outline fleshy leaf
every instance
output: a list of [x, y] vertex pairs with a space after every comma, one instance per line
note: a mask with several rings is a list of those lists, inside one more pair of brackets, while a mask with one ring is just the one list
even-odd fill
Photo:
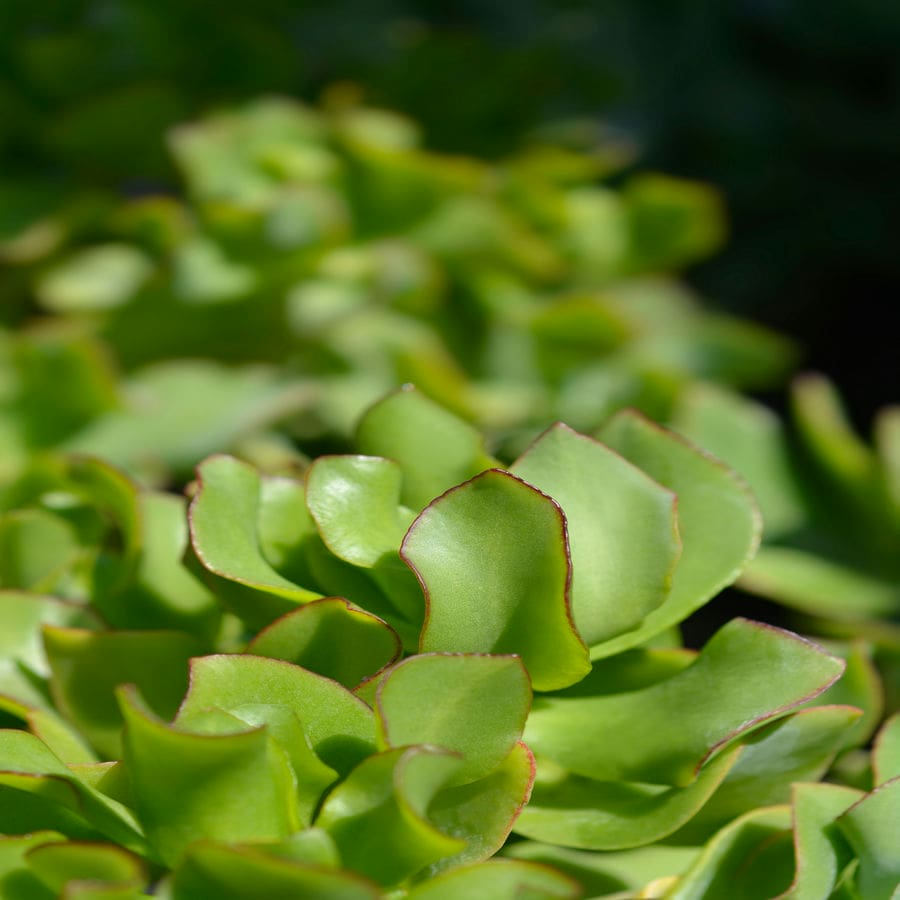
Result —
[[60, 516], [40, 509], [21, 509], [0, 515], [0, 587], [48, 593], [58, 591], [62, 578], [79, 557], [81, 550], [73, 527]]
[[403, 473], [396, 462], [384, 458], [361, 456], [324, 456], [313, 463], [307, 472], [306, 502], [326, 545], [338, 557], [357, 566], [372, 568], [386, 554], [396, 553], [414, 514], [400, 506]]
[[534, 759], [526, 745], [519, 741], [503, 761], [489, 775], [472, 783], [444, 788], [435, 797], [428, 809], [429, 818], [441, 831], [466, 841], [465, 849], [456, 855], [436, 862], [427, 870], [430, 876], [446, 869], [487, 859], [500, 849], [529, 798], [534, 778]]
[[493, 900], [523, 900], [527, 898], [540, 898], [544, 900], [577, 900], [582, 894], [578, 884], [566, 876], [548, 867], [526, 861], [499, 859], [456, 869], [413, 887], [407, 895], [408, 900], [458, 900], [463, 897], [489, 897]]
[[114, 694], [115, 687], [127, 683], [137, 683], [151, 707], [159, 716], [172, 717], [187, 687], [188, 660], [204, 648], [195, 638], [180, 632], [126, 631], [95, 632], [90, 630], [44, 626], [44, 643], [51, 672], [51, 689], [58, 707], [82, 732], [101, 753], [110, 759], [119, 758], [122, 719]]
[[64, 843], [47, 843], [30, 850], [26, 857], [31, 869], [43, 883], [53, 891], [58, 893], [71, 881], [118, 882], [142, 887], [146, 880], [146, 874], [143, 864], [138, 858], [118, 846], [69, 841]]
[[326, 798], [315, 824], [328, 832], [339, 848], [342, 860], [347, 867], [389, 887], [397, 884], [444, 857], [454, 855], [465, 848], [465, 841], [442, 833], [427, 819], [427, 810], [435, 795], [452, 775], [461, 762], [456, 755], [434, 748], [415, 746], [388, 751], [368, 757]]
[[133, 688], [121, 688], [118, 694], [126, 724], [124, 739], [125, 760], [132, 782], [138, 816], [151, 844], [165, 863], [173, 865], [192, 841], [205, 838], [229, 841], [282, 839], [300, 828], [291, 767], [286, 755], [262, 727], [215, 735], [187, 732], [158, 720], [144, 708]]
[[26, 858], [30, 850], [66, 841], [64, 835], [54, 831], [44, 830], [32, 834], [12, 835], [0, 834], [0, 887], [11, 900], [53, 900], [55, 894], [43, 885], [29, 868]]
[[681, 549], [678, 534], [674, 494], [652, 481], [641, 471], [598, 442], [559, 423], [539, 437], [509, 470], [556, 500], [565, 512], [573, 569], [571, 594], [572, 612], [580, 634], [588, 645], [594, 645], [638, 626], [647, 614], [664, 602]]
[[611, 655], [638, 644], [685, 618], [735, 579], [756, 551], [760, 539], [761, 519], [754, 501], [746, 486], [736, 475], [715, 459], [635, 413], [626, 411], [615, 416], [599, 433], [600, 439], [665, 487], [675, 492], [678, 498], [678, 521], [683, 550], [666, 601], [648, 615], [640, 627], [592, 649], [593, 657]]
[[482, 436], [472, 427], [412, 388], [408, 386], [372, 406], [358, 423], [356, 444], [363, 454], [389, 458], [399, 463], [404, 475], [400, 502], [414, 510], [421, 509], [442, 492], [496, 464], [485, 452]]
[[[588, 697], [537, 697], [525, 731], [525, 739], [539, 757], [545, 756], [572, 772], [600, 780], [618, 780], [680, 785], [690, 784], [702, 763], [722, 746], [822, 692], [842, 674], [843, 662], [790, 632], [736, 618], [713, 635], [692, 665], [665, 680], [639, 690]], [[710, 698], [709, 685], [716, 685], [715, 698]]]
[[573, 625], [569, 604], [570, 566], [563, 512], [553, 500], [509, 473], [492, 469], [452, 489], [431, 503], [410, 526], [400, 554], [421, 581], [426, 595], [427, 613], [420, 643], [420, 650], [520, 654], [536, 690], [552, 690], [578, 682], [589, 670], [588, 651]]
[[822, 779], [842, 745], [845, 733], [859, 719], [860, 711], [852, 707], [838, 706], [817, 706], [777, 721], [753, 735], [744, 743], [741, 755], [715, 793], [699, 812], [674, 839], [679, 843], [700, 843], [731, 820], [756, 807], [774, 805], [790, 801], [792, 783]]
[[833, 821], [861, 798], [861, 792], [839, 785], [797, 783], [793, 789], [793, 818], [796, 867], [791, 887], [776, 900], [816, 900], [821, 897], [831, 897], [840, 872], [849, 860], [850, 855], [846, 844], [832, 826]]
[[324, 598], [304, 605], [278, 619], [258, 634], [246, 648], [250, 654], [284, 660], [335, 680], [351, 689], [376, 674], [399, 657], [401, 650], [400, 640], [395, 631], [381, 619], [354, 606], [342, 598]]
[[209, 571], [222, 578], [253, 589], [254, 593], [236, 612], [252, 624], [263, 626], [301, 603], [316, 599], [321, 595], [297, 585], [280, 575], [262, 555], [259, 532], [261, 480], [255, 469], [247, 464], [228, 456], [214, 456], [205, 461], [197, 468], [201, 487], [193, 500], [189, 510], [192, 543], [199, 559]]
[[517, 832], [533, 839], [584, 849], [613, 850], [650, 844], [674, 832], [692, 818], [718, 787], [739, 756], [741, 748], [735, 748], [719, 756], [703, 768], [695, 780], [685, 787], [665, 787], [632, 782], [598, 781], [571, 775], [558, 782], [537, 780], [530, 804], [524, 809], [515, 826]]
[[595, 897], [626, 890], [637, 892], [650, 881], [679, 874], [691, 864], [699, 852], [699, 848], [670, 846], [665, 844], [657, 844], [625, 850], [598, 853], [530, 841], [521, 841], [509, 845], [502, 850], [505, 857], [541, 863], [551, 866], [575, 879], [583, 886], [588, 896]]
[[517, 657], [455, 654], [427, 654], [409, 658], [387, 672], [378, 689], [375, 705], [383, 747], [400, 747], [415, 744], [430, 744], [459, 753], [463, 761], [453, 778], [454, 784], [464, 784], [487, 776], [507, 757], [521, 736], [531, 699], [528, 675]]
[[175, 871], [168, 888], [170, 900], [195, 900], [200, 897], [215, 897], [219, 900], [254, 900], [261, 897], [307, 897], [319, 900], [378, 900], [382, 896], [375, 886], [352, 873], [307, 866], [249, 847], [234, 847], [200, 841], [190, 846]]
[[258, 704], [281, 705], [295, 713], [314, 750], [326, 765], [344, 773], [375, 749], [375, 720], [371, 709], [342, 686], [331, 680], [280, 660], [248, 655], [215, 655], [193, 660], [191, 665], [190, 688], [180, 708], [175, 724], [211, 707], [227, 711]]
[[892, 900], [900, 883], [900, 848], [897, 841], [897, 823], [900, 819], [900, 776], [878, 786], [842, 815], [837, 821], [841, 831], [854, 849], [859, 860], [859, 867], [856, 874], [856, 884], [861, 896], [869, 900]]
[[872, 765], [875, 784], [879, 785], [900, 775], [900, 713], [895, 713], [881, 726], [874, 743], [872, 753]]
[[[0, 805], [0, 817], [5, 817], [7, 805], [14, 816], [21, 809], [27, 819], [30, 813], [38, 819], [26, 831], [50, 827], [74, 837], [96, 840], [96, 832], [100, 832], [121, 845], [141, 855], [147, 855], [147, 846], [132, 814], [119, 803], [101, 793], [82, 780], [36, 737], [20, 730], [0, 730], [0, 793], [7, 787], [15, 788], [15, 793], [32, 794], [36, 803], [18, 796], [8, 804]], [[91, 826], [86, 835], [82, 830], [83, 823]]]
[[719, 832], [705, 847], [693, 865], [666, 896], [667, 900], [768, 900], [784, 891], [791, 883], [794, 868], [790, 826], [790, 808], [785, 805], [756, 809], [740, 817]]

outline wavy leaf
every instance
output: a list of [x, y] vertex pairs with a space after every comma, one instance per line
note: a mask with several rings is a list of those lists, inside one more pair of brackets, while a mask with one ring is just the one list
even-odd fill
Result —
[[512, 653], [520, 655], [537, 690], [551, 690], [575, 683], [589, 671], [588, 652], [572, 623], [569, 602], [570, 567], [564, 517], [555, 501], [508, 473], [492, 469], [454, 488], [431, 503], [410, 526], [400, 554], [417, 575], [426, 594], [427, 613], [420, 643], [421, 651]]

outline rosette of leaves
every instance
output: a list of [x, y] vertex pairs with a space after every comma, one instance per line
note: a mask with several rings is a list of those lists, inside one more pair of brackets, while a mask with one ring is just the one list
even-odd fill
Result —
[[0, 763], [0, 877], [30, 897], [296, 897], [570, 897], [663, 887], [671, 896], [725, 898], [748, 859], [765, 873], [743, 895], [762, 898], [775, 882], [798, 896], [883, 896], [899, 861], [882, 828], [896, 813], [896, 719], [887, 722], [854, 787], [818, 784], [839, 754], [858, 752], [879, 722], [877, 674], [863, 665], [848, 682], [843, 660], [792, 633], [736, 618], [697, 652], [679, 647], [677, 624], [740, 574], [756, 549], [761, 521], [744, 483], [720, 462], [633, 412], [618, 414], [594, 438], [555, 424], [508, 466], [488, 456], [478, 431], [410, 388], [377, 403], [358, 424], [356, 455], [319, 457], [302, 477], [266, 474], [231, 456], [214, 456], [201, 463], [190, 501], [140, 487], [103, 462], [75, 457], [38, 460], [16, 485], [0, 527], [2, 648]]
[[[229, 421], [264, 425], [290, 417], [290, 432], [305, 437], [346, 438], [362, 409], [407, 380], [489, 432], [492, 442], [518, 454], [545, 421], [560, 418], [585, 431], [595, 428], [614, 411], [630, 404], [663, 418], [681, 387], [699, 378], [747, 389], [778, 385], [792, 365], [792, 348], [781, 338], [750, 323], [708, 312], [672, 275], [715, 249], [723, 236], [718, 196], [707, 186], [651, 174], [633, 176], [619, 189], [603, 181], [620, 164], [604, 146], [578, 150], [538, 145], [498, 164], [425, 152], [413, 123], [388, 112], [342, 106], [322, 111], [271, 97], [176, 128], [169, 146], [185, 184], [184, 196], [149, 197], [79, 213], [38, 213], [0, 247], [18, 305], [64, 325], [68, 340], [99, 339], [125, 374], [112, 409], [79, 410], [67, 448], [104, 456], [137, 473], [173, 472], [176, 479], [209, 452], [238, 445], [214, 413], [230, 402], [248, 412]], [[279, 368], [236, 376], [230, 367], [274, 364]], [[150, 407], [172, 427], [148, 426]], [[172, 399], [196, 397], [186, 413]]]

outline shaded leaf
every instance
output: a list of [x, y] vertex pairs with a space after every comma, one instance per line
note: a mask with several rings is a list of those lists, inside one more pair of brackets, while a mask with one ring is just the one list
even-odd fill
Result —
[[489, 897], [493, 900], [550, 900], [554, 898], [577, 898], [582, 896], [578, 884], [566, 876], [548, 867], [524, 861], [498, 859], [453, 870], [415, 886], [407, 894], [408, 900], [457, 900], [461, 897]]

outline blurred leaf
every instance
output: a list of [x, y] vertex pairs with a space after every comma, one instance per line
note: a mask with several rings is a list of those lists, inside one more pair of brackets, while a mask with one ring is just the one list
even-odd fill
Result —
[[880, 785], [900, 775], [900, 713], [895, 713], [881, 726], [874, 743], [872, 753], [872, 765], [875, 784]]
[[523, 898], [579, 898], [581, 894], [577, 883], [548, 867], [523, 861], [499, 859], [454, 870], [414, 886], [407, 895], [410, 900], [455, 900], [462, 896], [475, 896], [490, 897], [494, 900], [519, 900]]

